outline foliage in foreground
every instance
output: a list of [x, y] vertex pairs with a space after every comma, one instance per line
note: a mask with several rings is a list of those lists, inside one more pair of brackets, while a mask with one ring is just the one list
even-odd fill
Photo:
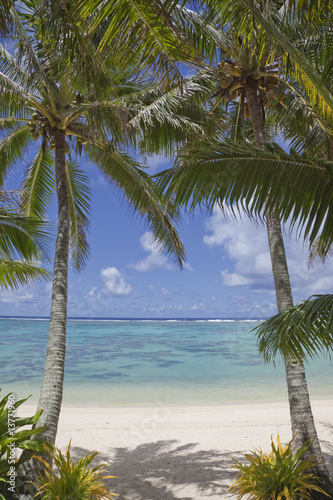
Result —
[[315, 457], [305, 460], [303, 458], [311, 443], [303, 446], [296, 451], [291, 447], [293, 439], [283, 448], [278, 435], [276, 447], [272, 439], [271, 445], [272, 451], [265, 455], [262, 450], [256, 450], [246, 456], [249, 461], [247, 464], [241, 464], [238, 460], [233, 459], [235, 463], [232, 467], [238, 469], [238, 479], [229, 487], [228, 491], [237, 494], [237, 498], [240, 499], [245, 495], [249, 495], [248, 499], [269, 500], [293, 500], [301, 497], [305, 500], [311, 500], [311, 492], [316, 491], [329, 496], [318, 486], [319, 478], [308, 471], [317, 463], [313, 462]]
[[104, 486], [103, 480], [114, 477], [102, 475], [109, 464], [101, 464], [92, 468], [88, 468], [94, 458], [98, 455], [98, 452], [90, 452], [75, 463], [70, 453], [71, 441], [64, 456], [58, 448], [53, 451], [45, 445], [45, 448], [50, 454], [55, 465], [56, 471], [44, 460], [40, 457], [35, 457], [43, 464], [44, 468], [43, 475], [39, 476], [38, 480], [35, 484], [38, 488], [41, 500], [73, 500], [84, 500], [88, 499], [101, 500], [111, 500], [113, 496], [118, 496], [106, 490]]
[[23, 463], [22, 459], [16, 460], [15, 448], [34, 450], [32, 451], [44, 451], [44, 444], [42, 440], [31, 439], [32, 436], [43, 433], [44, 428], [18, 430], [28, 425], [30, 426], [36, 424], [41, 414], [41, 410], [31, 417], [23, 418], [16, 418], [15, 413], [18, 407], [20, 407], [28, 398], [16, 402], [11, 394], [7, 394], [0, 402], [0, 491], [7, 487], [11, 487], [10, 479], [12, 471], [17, 470], [17, 467]]

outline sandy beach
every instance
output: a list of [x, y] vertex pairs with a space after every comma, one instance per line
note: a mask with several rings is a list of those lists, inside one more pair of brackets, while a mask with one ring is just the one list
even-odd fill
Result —
[[[79, 457], [93, 450], [100, 451], [98, 461], [110, 463], [109, 473], [120, 478], [109, 480], [110, 490], [119, 494], [119, 499], [130, 500], [216, 500], [231, 497], [226, 491], [234, 477], [231, 457], [242, 459], [246, 453], [256, 448], [270, 450], [270, 437], [280, 435], [282, 442], [287, 442], [291, 437], [288, 403], [200, 407], [172, 407], [165, 404], [150, 408], [63, 407], [60, 420], [56, 445], [62, 449], [66, 448], [71, 438], [73, 456]], [[330, 467], [333, 473], [333, 427], [333, 400], [318, 400], [312, 402], [317, 431]], [[35, 411], [35, 406], [23, 405], [20, 415], [32, 415]]]

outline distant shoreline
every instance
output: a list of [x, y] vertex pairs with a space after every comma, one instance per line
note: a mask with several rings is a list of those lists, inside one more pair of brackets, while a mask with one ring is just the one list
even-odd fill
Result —
[[[100, 317], [68, 317], [66, 321], [123, 321], [154, 322], [260, 322], [264, 321], [268, 318], [211, 318], [142, 318], [132, 317], [134, 318], [114, 317], [110, 318]], [[50, 317], [38, 316], [0, 316], [0, 319], [17, 320], [35, 320], [48, 321]]]

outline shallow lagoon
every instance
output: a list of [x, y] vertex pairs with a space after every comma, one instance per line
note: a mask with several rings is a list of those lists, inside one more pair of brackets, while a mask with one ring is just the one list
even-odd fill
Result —
[[[275, 367], [265, 365], [257, 350], [254, 334], [250, 332], [258, 323], [251, 321], [237, 321], [179, 320], [175, 321], [135, 320], [69, 320], [67, 331], [67, 354], [65, 376], [64, 403], [72, 405], [107, 406], [194, 405], [215, 405], [286, 400], [287, 396], [282, 361]], [[29, 319], [0, 319], [1, 340], [0, 361], [0, 376], [3, 393], [12, 392], [20, 398], [32, 393], [31, 402], [37, 401], [41, 382], [48, 335], [48, 321]], [[306, 367], [308, 382], [312, 398], [333, 398], [333, 368], [328, 359], [322, 358], [309, 362]]]

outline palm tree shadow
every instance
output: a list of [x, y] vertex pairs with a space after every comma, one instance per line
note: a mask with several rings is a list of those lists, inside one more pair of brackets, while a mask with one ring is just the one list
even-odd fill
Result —
[[[235, 471], [230, 467], [233, 463], [231, 456], [237, 459], [244, 459], [244, 452], [221, 453], [215, 450], [195, 450], [196, 444], [192, 443], [181, 445], [175, 440], [161, 441], [142, 444], [133, 449], [125, 448], [110, 448], [110, 454], [99, 454], [95, 460], [95, 465], [99, 463], [111, 463], [106, 473], [119, 478], [106, 480], [105, 484], [110, 491], [119, 495], [118, 499], [135, 500], [191, 500], [195, 498], [214, 496], [218, 497], [227, 495], [227, 489], [235, 479], [236, 475]], [[80, 458], [90, 451], [79, 447], [72, 447], [72, 454], [73, 458]]]

